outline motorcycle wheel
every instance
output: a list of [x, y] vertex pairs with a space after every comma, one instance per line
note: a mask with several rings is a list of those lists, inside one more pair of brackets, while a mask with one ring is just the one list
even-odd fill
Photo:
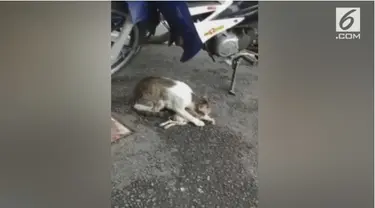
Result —
[[[111, 63], [111, 77], [113, 78], [120, 71], [126, 68], [134, 57], [138, 54], [141, 48], [140, 43], [140, 31], [138, 25], [134, 25], [134, 26], [129, 36], [130, 42], [129, 40], [129, 45], [124, 45], [119, 55], [116, 60], [112, 65]], [[113, 16], [118, 19], [122, 19], [125, 20], [127, 14], [123, 12], [112, 8], [111, 15], [113, 21]], [[112, 37], [112, 32], [116, 30], [117, 31], [122, 29], [120, 28], [116, 28], [116, 27], [111, 29], [111, 35]], [[113, 43], [114, 43], [111, 39], [111, 47]]]

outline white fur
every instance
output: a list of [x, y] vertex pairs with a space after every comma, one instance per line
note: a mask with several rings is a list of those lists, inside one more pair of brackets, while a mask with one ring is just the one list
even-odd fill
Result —
[[[168, 118], [168, 120], [160, 124], [159, 126], [165, 128], [163, 129], [167, 129], [173, 126], [183, 126], [188, 124], [188, 121], [184, 118], [180, 116], [177, 114], [176, 114], [173, 116]], [[215, 124], [215, 119], [214, 119], [207, 115], [205, 115], [199, 119], [205, 120], [211, 122], [214, 126]]]
[[[159, 126], [165, 128], [163, 129], [167, 129], [173, 126], [183, 126], [187, 124], [188, 124], [188, 122], [185, 118], [180, 116], [181, 115], [176, 114], [168, 118], [168, 120], [160, 124]], [[214, 119], [207, 114], [206, 115], [199, 117], [199, 119], [211, 122], [213, 126], [214, 125], [216, 124], [215, 119]]]
[[176, 101], [181, 103], [167, 103], [173, 105], [189, 106], [192, 102], [192, 94], [193, 90], [185, 83], [180, 81], [175, 81], [176, 85], [168, 89], [168, 93], [180, 98], [181, 99]]
[[197, 118], [193, 116], [184, 109], [193, 105], [192, 95], [193, 91], [186, 83], [179, 81], [175, 80], [175, 85], [167, 90], [170, 99], [166, 104], [165, 102], [165, 107], [170, 109], [174, 111], [182, 117], [198, 126], [205, 126], [204, 122]]
[[134, 106], [135, 109], [141, 111], [153, 111], [152, 107], [136, 103]]
[[173, 126], [180, 125], [178, 126], [182, 126], [188, 124], [188, 121], [186, 120], [182, 117], [177, 114], [175, 114], [171, 119], [171, 117], [166, 121], [160, 124], [160, 127], [164, 127], [162, 128], [167, 129]]
[[135, 109], [141, 111], [157, 112], [164, 108], [164, 107], [173, 111], [178, 114], [181, 118], [180, 125], [185, 121], [181, 121], [184, 119], [187, 121], [191, 122], [197, 126], [204, 126], [205, 124], [203, 121], [195, 117], [185, 110], [188, 108], [192, 108], [194, 105], [192, 97], [193, 90], [185, 83], [177, 80], [172, 80], [176, 83], [174, 86], [166, 89], [167, 93], [167, 99], [161, 102], [158, 108], [148, 106], [136, 103], [134, 106]]

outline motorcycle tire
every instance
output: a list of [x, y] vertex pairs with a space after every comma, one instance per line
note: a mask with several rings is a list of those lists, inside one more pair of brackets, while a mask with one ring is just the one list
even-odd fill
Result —
[[[140, 29], [138, 25], [134, 25], [132, 30], [130, 34], [130, 46], [122, 46], [125, 47], [131, 48], [130, 49], [125, 56], [121, 57], [118, 58], [118, 61], [111, 65], [111, 78], [114, 78], [119, 72], [124, 70], [131, 62], [134, 57], [140, 52], [141, 48], [140, 42], [141, 40], [141, 34]], [[115, 8], [112, 7], [111, 13], [113, 13], [120, 16], [124, 18], [126, 17], [126, 13], [120, 10], [115, 7]]]

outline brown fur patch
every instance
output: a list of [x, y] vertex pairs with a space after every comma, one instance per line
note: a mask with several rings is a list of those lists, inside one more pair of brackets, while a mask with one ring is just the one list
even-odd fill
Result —
[[[157, 108], [160, 100], [167, 100], [167, 95], [166, 90], [171, 87], [172, 87], [176, 84], [174, 80], [163, 77], [151, 76], [142, 79], [137, 83], [133, 91], [132, 102], [134, 104], [136, 103], [148, 106], [152, 108]], [[138, 113], [146, 116], [150, 116], [163, 117], [170, 113], [167, 111], [152, 112], [146, 111], [137, 111]]]
[[144, 78], [138, 82], [133, 91], [133, 103], [137, 102], [143, 104], [142, 101], [149, 102], [154, 100], [165, 99], [166, 97], [166, 88], [173, 87], [176, 83], [172, 80], [167, 78], [151, 76], [149, 77]]
[[198, 96], [194, 94], [193, 93], [194, 110], [197, 114], [202, 116], [204, 115], [208, 115], [211, 111], [211, 106], [210, 106], [208, 98], [204, 96], [202, 97]]

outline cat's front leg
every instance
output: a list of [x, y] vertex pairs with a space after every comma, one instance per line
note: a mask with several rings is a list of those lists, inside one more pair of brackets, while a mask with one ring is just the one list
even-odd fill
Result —
[[177, 114], [175, 114], [173, 118], [173, 120], [177, 122], [179, 126], [180, 124], [181, 126], [184, 125], [188, 124], [188, 121], [184, 118]]
[[215, 119], [207, 115], [205, 115], [200, 118], [200, 119], [210, 122], [211, 122], [212, 125], [215, 125], [216, 121], [215, 123]]
[[190, 122], [196, 125], [197, 126], [204, 126], [205, 124], [204, 122], [197, 118], [193, 116], [188, 112], [184, 109], [178, 109], [180, 110], [176, 110], [176, 113]]
[[214, 119], [208, 115], [207, 114], [202, 116], [203, 115], [198, 114], [194, 109], [190, 108], [186, 108], [186, 111], [192, 115], [193, 116], [201, 120], [207, 121], [212, 123], [211, 124], [215, 125], [215, 119]]

